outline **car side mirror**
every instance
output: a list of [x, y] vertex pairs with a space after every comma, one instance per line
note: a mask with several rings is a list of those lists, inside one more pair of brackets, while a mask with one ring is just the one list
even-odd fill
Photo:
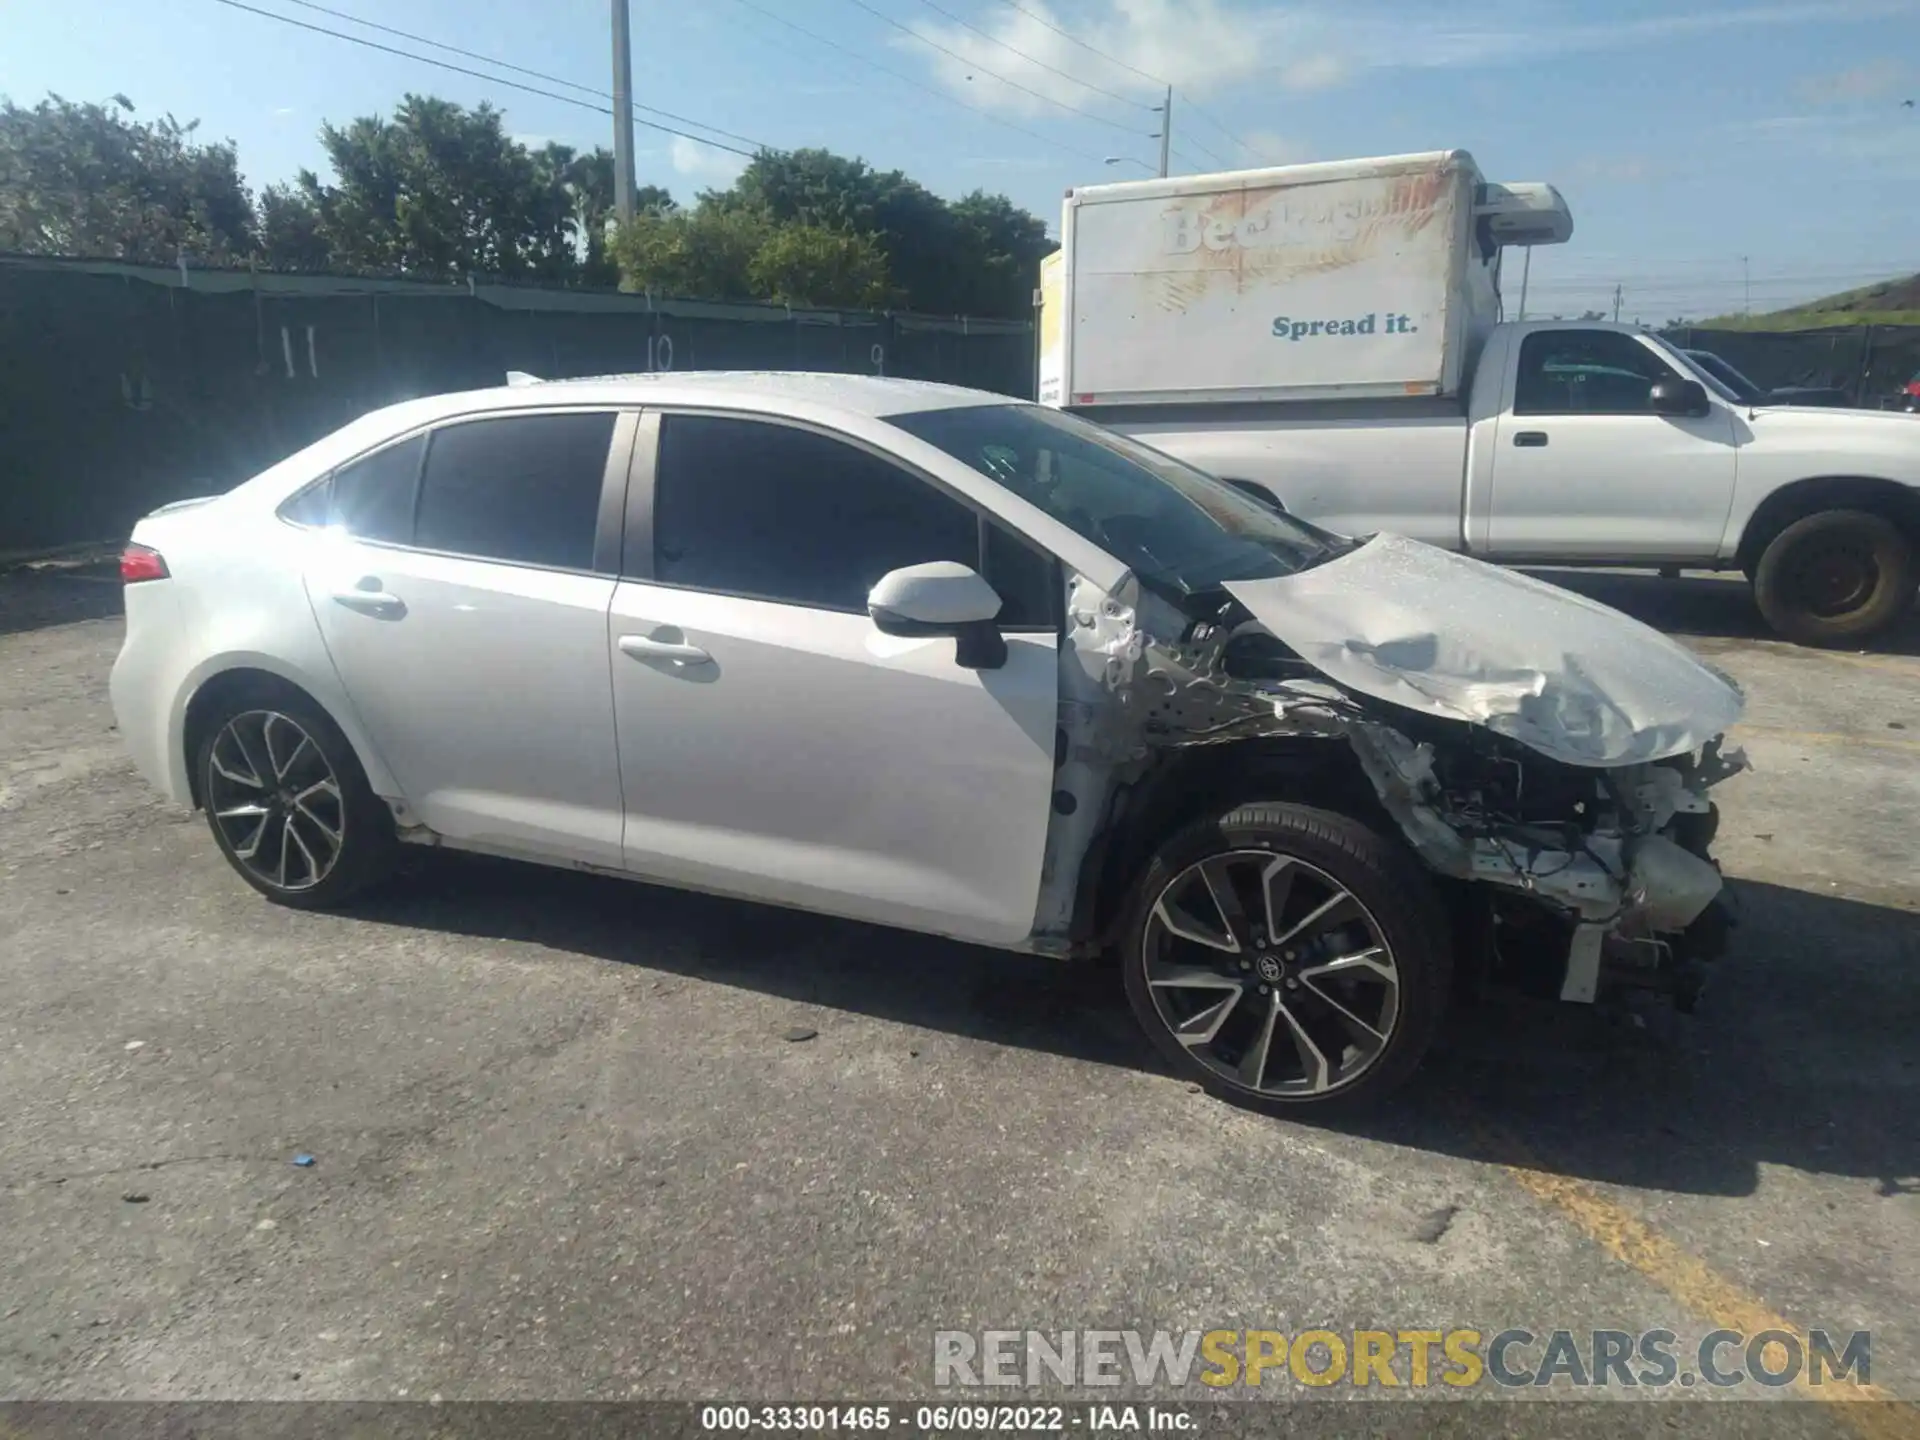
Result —
[[996, 622], [1003, 600], [979, 573], [959, 562], [937, 561], [899, 568], [883, 576], [870, 591], [868, 609], [874, 624], [882, 633], [904, 637], [953, 636], [956, 640], [956, 664], [975, 670], [1000, 668], [1008, 660], [1008, 648]]
[[1706, 389], [1700, 382], [1686, 379], [1658, 381], [1649, 390], [1650, 407], [1655, 414], [1672, 417], [1702, 417], [1710, 414], [1711, 406]]

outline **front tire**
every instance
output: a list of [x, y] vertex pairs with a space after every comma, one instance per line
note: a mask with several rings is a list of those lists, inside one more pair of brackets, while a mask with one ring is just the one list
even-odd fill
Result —
[[1762, 615], [1776, 632], [1799, 643], [1817, 646], [1843, 645], [1864, 639], [1892, 625], [1906, 612], [1920, 583], [1913, 546], [1897, 526], [1881, 515], [1858, 510], [1833, 510], [1807, 516], [1782, 530], [1765, 549], [1753, 573], [1754, 594]]
[[1250, 804], [1186, 828], [1155, 856], [1135, 887], [1121, 951], [1126, 991], [1136, 1018], [1177, 1073], [1224, 1099], [1271, 1113], [1325, 1113], [1377, 1101], [1408, 1079], [1424, 1055], [1445, 1012], [1452, 971], [1448, 924], [1427, 877], [1402, 847], [1347, 816], [1292, 804]]
[[222, 854], [248, 884], [275, 902], [302, 910], [337, 907], [388, 876], [396, 864], [398, 846], [389, 812], [372, 790], [349, 742], [323, 710], [295, 690], [276, 687], [228, 700], [206, 726], [195, 761], [208, 823]]

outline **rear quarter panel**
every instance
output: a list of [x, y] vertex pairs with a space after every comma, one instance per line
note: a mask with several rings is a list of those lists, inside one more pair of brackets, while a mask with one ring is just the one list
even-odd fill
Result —
[[177, 803], [190, 804], [185, 734], [186, 712], [195, 692], [221, 672], [253, 668], [282, 678], [306, 691], [339, 725], [356, 752], [376, 794], [402, 799], [340, 682], [317, 625], [303, 579], [303, 558], [311, 534], [281, 521], [263, 501], [238, 490], [192, 512], [148, 518], [135, 527], [133, 539], [162, 553], [172, 578], [128, 587], [128, 632], [110, 682], [113, 702], [129, 747], [141, 771]]

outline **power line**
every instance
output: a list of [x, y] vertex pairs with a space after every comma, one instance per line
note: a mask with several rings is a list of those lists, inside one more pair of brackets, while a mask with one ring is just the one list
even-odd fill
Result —
[[1040, 24], [1046, 29], [1064, 38], [1083, 49], [1129, 72], [1158, 86], [1166, 87], [1170, 82], [1139, 69], [1099, 49], [1052, 22], [1042, 15], [1013, 0], [1002, 0], [1010, 7]]
[[[519, 65], [334, 9], [311, 0], [280, 0], [300, 7], [500, 68], [605, 99], [613, 99], [609, 92]], [[752, 138], [684, 116], [634, 102], [633, 109], [709, 131], [763, 149], [770, 148]]]
[[[611, 107], [576, 98], [396, 48], [366, 38], [335, 30], [243, 3], [239, 0], [214, 0], [219, 4], [396, 56], [566, 104], [614, 117], [616, 113]], [[646, 128], [684, 138], [709, 147], [752, 158], [755, 152], [635, 116], [631, 122]], [[696, 120], [685, 123], [699, 125]], [[772, 147], [760, 146], [761, 151]]]
[[1216, 166], [1224, 168], [1232, 168], [1230, 162], [1196, 140], [1188, 138], [1185, 143], [1189, 145], [1214, 162]]
[[920, 0], [924, 5], [958, 25], [1038, 67], [1093, 92], [1127, 105], [1144, 110], [1155, 108], [1145, 103], [1092, 84], [1023, 51], [930, 0]]
[[1225, 127], [1222, 123], [1201, 107], [1183, 92], [1182, 99], [1186, 108], [1206, 120], [1221, 134], [1257, 162], [1268, 164], [1274, 163], [1270, 157], [1264, 155]]
[[[1009, 7], [1033, 20], [1044, 28], [1086, 51], [1142, 79], [1164, 88], [1172, 83], [1142, 70], [1095, 46], [1015, 0], [1001, 0]], [[1217, 119], [1194, 103], [1183, 91], [1182, 102], [1206, 120], [1243, 151], [1257, 159], [1262, 158], [1255, 149], [1230, 131]], [[1231, 163], [1194, 142], [1190, 142], [1224, 166]]]
[[917, 40], [978, 72], [1051, 105], [1096, 122], [1129, 133], [1136, 133], [1131, 126], [1085, 110], [1009, 79], [925, 36], [863, 0], [846, 0], [850, 3]]
[[944, 101], [1012, 131], [1082, 158], [1098, 162], [1101, 157], [1014, 123], [960, 99], [943, 90], [880, 63], [858, 51], [806, 28], [749, 0], [733, 0], [739, 5], [823, 45], [846, 55], [869, 67]]

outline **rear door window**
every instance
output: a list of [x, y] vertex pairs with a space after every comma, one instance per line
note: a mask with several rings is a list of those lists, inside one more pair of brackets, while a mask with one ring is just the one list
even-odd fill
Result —
[[448, 425], [434, 432], [421, 484], [412, 542], [420, 548], [506, 562], [568, 569], [590, 569], [615, 414], [611, 411], [503, 416]]
[[419, 469], [426, 442], [425, 435], [415, 435], [368, 455], [336, 471], [329, 482], [305, 493], [287, 516], [299, 523], [320, 523], [341, 528], [358, 538], [397, 544], [410, 544]]

